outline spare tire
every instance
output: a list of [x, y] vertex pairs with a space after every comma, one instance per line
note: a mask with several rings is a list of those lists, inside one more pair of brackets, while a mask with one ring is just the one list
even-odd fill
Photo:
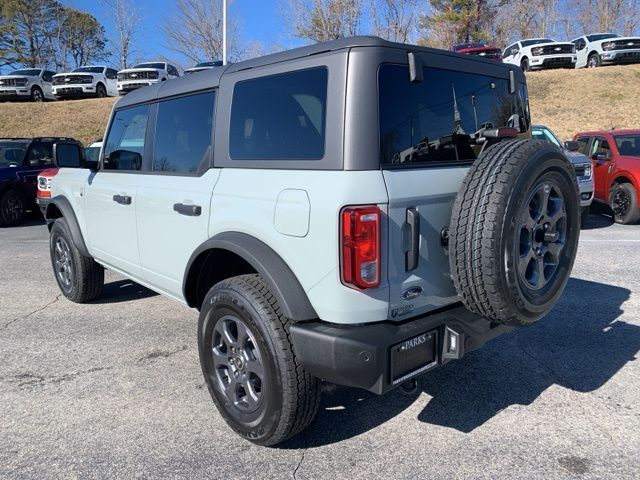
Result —
[[467, 309], [492, 321], [513, 326], [525, 326], [537, 321], [548, 313], [560, 297], [569, 278], [575, 258], [580, 230], [579, 194], [573, 166], [560, 149], [544, 141], [528, 139], [501, 142], [486, 149], [469, 170], [454, 203], [449, 234], [449, 260], [453, 282], [457, 291]]

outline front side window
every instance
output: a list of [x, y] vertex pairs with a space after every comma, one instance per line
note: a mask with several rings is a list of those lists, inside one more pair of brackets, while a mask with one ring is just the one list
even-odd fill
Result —
[[324, 157], [328, 70], [321, 67], [253, 79], [239, 82], [235, 85], [231, 113], [230, 138], [230, 155], [233, 160], [318, 160]]
[[119, 110], [115, 114], [105, 144], [103, 166], [104, 170], [141, 170], [149, 108], [147, 104]]
[[588, 147], [590, 139], [589, 137], [583, 136], [584, 137], [579, 137], [577, 138], [577, 142], [579, 146], [578, 151], [583, 154], [586, 155], [588, 154]]
[[424, 81], [411, 84], [407, 65], [382, 65], [379, 72], [380, 149], [382, 165], [411, 166], [440, 162], [472, 161], [478, 157], [483, 145], [475, 140], [481, 130], [503, 127], [513, 128], [522, 133], [527, 132], [529, 123], [527, 111], [526, 87], [518, 89], [514, 94], [509, 93], [509, 80], [488, 76], [428, 67], [424, 68]]
[[154, 171], [182, 173], [194, 173], [206, 170], [210, 165], [214, 111], [214, 92], [208, 92], [159, 102], [157, 116], [152, 167]]
[[592, 156], [595, 154], [602, 154], [608, 156], [606, 157], [611, 157], [611, 150], [608, 141], [603, 138], [596, 138], [591, 148], [590, 156]]

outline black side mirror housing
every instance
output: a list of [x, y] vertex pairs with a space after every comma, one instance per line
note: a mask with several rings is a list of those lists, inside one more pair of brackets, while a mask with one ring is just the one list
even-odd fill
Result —
[[579, 149], [579, 143], [576, 141], [565, 141], [564, 144], [565, 148], [570, 151], [578, 151]]
[[609, 154], [604, 153], [600, 152], [600, 153], [597, 152], [592, 155], [592, 159], [598, 161], [602, 162], [605, 161], [609, 161], [611, 158]]
[[82, 145], [76, 142], [58, 142], [53, 145], [53, 150], [54, 164], [61, 168], [84, 168], [85, 166], [84, 149]]

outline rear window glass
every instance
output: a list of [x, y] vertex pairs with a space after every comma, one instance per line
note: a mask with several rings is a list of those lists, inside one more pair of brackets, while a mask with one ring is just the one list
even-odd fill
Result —
[[424, 81], [411, 84], [407, 65], [383, 65], [379, 72], [380, 144], [382, 165], [413, 166], [439, 162], [467, 162], [476, 159], [483, 145], [474, 141], [474, 134], [484, 128], [511, 127], [522, 133], [527, 131], [529, 124], [526, 91], [526, 87], [522, 84], [515, 94], [509, 94], [509, 80], [469, 73], [424, 67]]
[[287, 73], [238, 82], [234, 87], [230, 131], [230, 155], [233, 160], [317, 160], [324, 157], [328, 70], [321, 67], [306, 70]]

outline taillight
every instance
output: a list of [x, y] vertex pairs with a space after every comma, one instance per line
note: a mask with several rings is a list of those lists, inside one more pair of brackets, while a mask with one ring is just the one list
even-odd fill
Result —
[[377, 287], [380, 283], [380, 236], [381, 210], [376, 206], [366, 206], [362, 207], [345, 207], [341, 213], [341, 247], [342, 259], [341, 272], [342, 282], [346, 285], [363, 289]]

